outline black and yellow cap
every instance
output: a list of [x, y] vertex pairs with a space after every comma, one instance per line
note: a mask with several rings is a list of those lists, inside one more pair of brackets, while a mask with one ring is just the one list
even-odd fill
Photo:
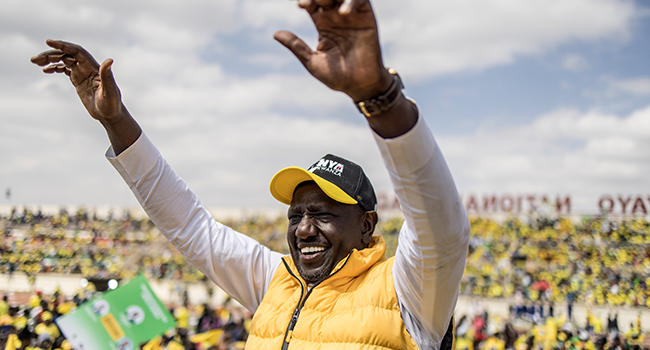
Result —
[[338, 202], [346, 204], [358, 204], [367, 211], [372, 211], [376, 210], [377, 199], [372, 185], [360, 166], [343, 158], [328, 153], [307, 169], [296, 167], [286, 167], [275, 174], [270, 183], [270, 191], [274, 198], [285, 204], [290, 205], [292, 200], [295, 189], [301, 182], [314, 181], [326, 195]]

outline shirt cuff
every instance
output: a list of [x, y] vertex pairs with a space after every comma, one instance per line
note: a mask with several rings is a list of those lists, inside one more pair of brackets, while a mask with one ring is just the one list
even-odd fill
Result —
[[395, 171], [402, 169], [418, 169], [427, 164], [438, 148], [431, 131], [423, 118], [420, 114], [416, 123], [411, 130], [395, 138], [386, 139], [372, 131], [381, 154], [388, 168]]
[[130, 185], [138, 182], [155, 167], [156, 163], [161, 154], [143, 131], [140, 136], [134, 143], [121, 153], [116, 156], [112, 147], [109, 147], [105, 154], [107, 159], [116, 169], [120, 174]]

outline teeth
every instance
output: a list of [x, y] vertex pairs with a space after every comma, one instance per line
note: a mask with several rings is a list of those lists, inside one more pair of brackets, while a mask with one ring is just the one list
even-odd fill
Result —
[[299, 250], [304, 254], [314, 253], [318, 252], [323, 251], [326, 249], [322, 247], [306, 247]]

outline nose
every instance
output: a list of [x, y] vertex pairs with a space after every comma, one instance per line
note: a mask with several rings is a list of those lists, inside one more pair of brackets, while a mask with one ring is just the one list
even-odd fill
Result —
[[318, 235], [316, 227], [313, 222], [313, 218], [308, 215], [304, 215], [298, 225], [296, 229], [296, 236], [302, 239], [305, 239]]

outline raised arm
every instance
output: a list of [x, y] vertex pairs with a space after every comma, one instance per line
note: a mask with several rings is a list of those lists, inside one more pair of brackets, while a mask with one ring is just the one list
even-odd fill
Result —
[[69, 76], [81, 101], [91, 116], [102, 124], [108, 134], [112, 147], [107, 153], [107, 157], [129, 186], [143, 208], [162, 233], [175, 245], [178, 250], [202, 272], [230, 295], [251, 311], [257, 308], [280, 261], [281, 254], [271, 251], [254, 240], [216, 222], [208, 211], [187, 185], [173, 170], [146, 136], [121, 101], [121, 96], [110, 69], [113, 61], [107, 58], [101, 65], [84, 49], [78, 45], [62, 41], [46, 40], [52, 49], [31, 58], [31, 62], [44, 67], [44, 73], [63, 73]]
[[140, 127], [121, 101], [121, 94], [112, 74], [111, 67], [113, 63], [113, 59], [107, 59], [100, 65], [89, 52], [79, 45], [62, 41], [47, 39], [46, 44], [54, 49], [41, 53], [31, 58], [31, 62], [43, 67], [43, 72], [50, 74], [55, 73], [63, 73], [67, 75], [75, 88], [77, 93], [88, 113], [102, 124], [106, 131], [115, 153], [119, 154], [136, 141], [142, 132]]
[[[292, 51], [309, 72], [316, 78], [332, 89], [346, 94], [356, 103], [374, 98], [388, 91], [394, 78], [384, 66], [379, 41], [377, 23], [370, 2], [366, 0], [300, 0], [299, 5], [309, 13], [319, 34], [318, 46], [315, 51], [309, 48], [302, 40], [292, 33], [285, 31], [280, 31], [275, 34], [275, 39]], [[404, 134], [414, 126], [418, 117], [416, 106], [399, 93], [398, 102], [385, 113], [367, 118], [368, 123], [375, 132], [385, 138], [393, 138]]]
[[[424, 120], [419, 119], [416, 105], [399, 94], [395, 105], [386, 111], [366, 118], [375, 133], [377, 142], [405, 217], [405, 223], [401, 231], [393, 269], [393, 278], [403, 320], [408, 331], [421, 348], [439, 348], [457, 301], [459, 283], [464, 269], [469, 236], [469, 225], [465, 211], [444, 158]], [[393, 78], [383, 64], [376, 21], [369, 0], [300, 0], [299, 5], [310, 13], [319, 35], [319, 43], [315, 52], [294, 35], [283, 31], [276, 33], [275, 38], [292, 51], [311, 74], [332, 89], [346, 93], [355, 103], [375, 98], [389, 91]]]

